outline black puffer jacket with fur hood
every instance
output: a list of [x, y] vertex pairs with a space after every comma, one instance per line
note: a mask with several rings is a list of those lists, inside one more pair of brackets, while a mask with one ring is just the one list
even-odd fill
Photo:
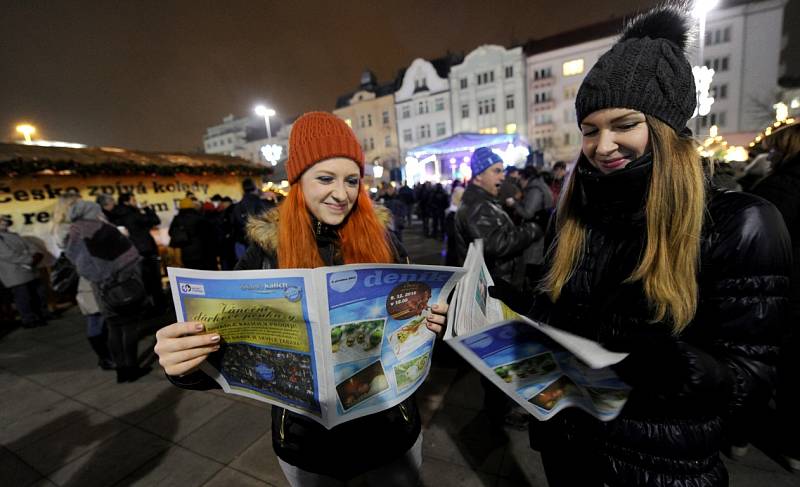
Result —
[[[273, 447], [278, 457], [290, 464], [304, 470], [345, 480], [379, 467], [395, 460], [403, 455], [413, 446], [421, 431], [421, 422], [414, 395], [393, 408], [344, 423], [329, 430], [312, 420], [276, 406], [272, 407], [272, 433]], [[267, 269], [277, 269], [278, 211], [273, 209], [257, 217], [251, 217], [247, 225], [248, 238], [252, 243], [236, 266], [236, 270]], [[320, 254], [326, 265], [339, 265], [343, 264], [339, 251], [339, 238], [335, 228], [314, 221], [315, 233]], [[203, 390], [220, 387], [201, 371], [181, 378], [169, 377], [172, 382], [180, 387]], [[386, 237], [398, 263], [408, 263], [408, 256], [401, 244], [386, 230]], [[380, 221], [386, 226], [391, 216], [384, 208], [380, 207], [375, 209]]]

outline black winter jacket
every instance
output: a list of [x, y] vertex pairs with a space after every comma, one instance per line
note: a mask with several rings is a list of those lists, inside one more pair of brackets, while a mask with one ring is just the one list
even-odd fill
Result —
[[582, 219], [588, 228], [584, 256], [555, 305], [546, 296], [538, 296], [532, 315], [555, 326], [605, 344], [627, 336], [632, 337], [631, 355], [646, 353], [646, 343], [635, 339], [644, 331], [673, 346], [674, 356], [670, 363], [683, 365], [673, 368], [663, 362], [641, 371], [642, 383], [634, 385], [628, 402], [618, 418], [605, 424], [576, 409], [567, 409], [548, 422], [531, 424], [531, 444], [536, 449], [557, 448], [594, 453], [592, 459], [574, 459], [576, 465], [596, 461], [604, 482], [611, 486], [727, 486], [727, 473], [719, 457], [723, 419], [743, 408], [769, 401], [778, 351], [780, 318], [786, 307], [790, 253], [788, 234], [775, 207], [760, 198], [743, 193], [710, 191], [701, 242], [698, 309], [692, 322], [674, 339], [669, 323], [653, 323], [641, 282], [624, 282], [636, 266], [645, 242], [644, 198], [650, 179], [646, 167], [643, 175], [609, 181], [579, 171], [576, 190], [583, 198]]
[[182, 260], [185, 267], [209, 270], [216, 270], [215, 244], [218, 238], [212, 225], [197, 209], [181, 209], [171, 222], [169, 231], [170, 237], [174, 238], [177, 232], [185, 232], [188, 236], [188, 243], [180, 246]]
[[[387, 410], [350, 421], [328, 430], [313, 420], [276, 406], [272, 407], [272, 439], [274, 452], [284, 461], [301, 469], [345, 480], [393, 461], [405, 454], [414, 444], [421, 432], [421, 421], [413, 394], [400, 404]], [[236, 270], [263, 269], [278, 269], [277, 254], [277, 241], [278, 225], [277, 210], [273, 210], [256, 217], [251, 217], [247, 225], [248, 236], [252, 243], [236, 266]], [[343, 263], [339, 252], [339, 240], [336, 229], [315, 221], [315, 232], [321, 257], [327, 265], [339, 265]], [[173, 383], [185, 388], [201, 390], [219, 388], [218, 384], [201, 371], [182, 378], [168, 377]], [[397, 262], [408, 263], [408, 257], [402, 245], [387, 230], [386, 237], [391, 243]], [[391, 217], [385, 209], [378, 214], [385, 225]]]
[[543, 233], [540, 227], [532, 222], [518, 226], [514, 224], [509, 216], [489, 193], [474, 184], [469, 184], [464, 192], [461, 205], [456, 213], [455, 222], [455, 229], [457, 261], [463, 263], [470, 243], [477, 239], [483, 239], [485, 262], [493, 279], [501, 279], [516, 285], [521, 285], [524, 278], [524, 251]]
[[153, 256], [158, 255], [158, 248], [155, 241], [149, 231], [160, 224], [160, 219], [152, 209], [148, 207], [141, 209], [126, 205], [117, 205], [112, 212], [112, 220], [115, 225], [123, 226], [128, 230], [129, 238], [142, 256]]

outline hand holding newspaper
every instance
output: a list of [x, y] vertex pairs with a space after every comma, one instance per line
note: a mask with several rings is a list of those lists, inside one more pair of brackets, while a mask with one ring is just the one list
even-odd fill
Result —
[[327, 428], [389, 408], [409, 397], [429, 374], [435, 336], [424, 324], [432, 304], [444, 304], [452, 291], [445, 341], [474, 367], [539, 420], [547, 420], [565, 407], [580, 407], [604, 421], [615, 418], [627, 399], [629, 387], [620, 381], [609, 367], [627, 355], [609, 352], [596, 343], [520, 316], [487, 293], [493, 281], [484, 262], [481, 240], [471, 245], [463, 268], [412, 265], [368, 264], [289, 270], [208, 271], [168, 268], [178, 321], [202, 321], [207, 331], [221, 334], [221, 348], [201, 366], [225, 391], [283, 407], [316, 420]]
[[287, 270], [203, 271], [168, 268], [178, 321], [202, 321], [207, 331], [221, 334], [221, 349], [203, 363], [202, 370], [218, 382], [225, 392], [241, 395], [283, 407], [311, 418], [328, 428], [344, 422], [393, 407], [412, 394], [428, 374], [435, 336], [425, 325], [431, 304], [445, 304], [447, 297], [465, 271], [459, 267], [371, 264]]
[[448, 325], [445, 339], [463, 358], [540, 421], [547, 420], [566, 407], [578, 407], [605, 421], [615, 418], [626, 402], [630, 388], [619, 379], [609, 367], [625, 358], [626, 354], [607, 351], [595, 342], [529, 319], [513, 312], [501, 302], [489, 296], [488, 289], [493, 283], [483, 258], [482, 241], [471, 243], [465, 262], [466, 274], [457, 285], [448, 315]]

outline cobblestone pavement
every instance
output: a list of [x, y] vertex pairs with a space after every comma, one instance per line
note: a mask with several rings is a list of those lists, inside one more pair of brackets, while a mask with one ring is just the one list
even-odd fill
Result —
[[[216, 392], [193, 392], [172, 387], [157, 370], [133, 384], [116, 385], [114, 373], [100, 370], [85, 338], [85, 321], [74, 307], [45, 328], [0, 330], [0, 486], [127, 486], [131, 485], [196, 486], [287, 486], [271, 448], [268, 408], [261, 403]], [[477, 376], [445, 347], [438, 347], [431, 375], [418, 393], [424, 427], [424, 460], [421, 485], [439, 487], [460, 486], [546, 486], [539, 455], [528, 448], [527, 432], [512, 429], [492, 430], [481, 412], [482, 392]], [[728, 462], [732, 486], [799, 486], [800, 475], [789, 473], [756, 448], [741, 462]], [[420, 237], [418, 222], [404, 237], [416, 263], [440, 263], [441, 242]], [[164, 317], [142, 323], [141, 360], [153, 363], [153, 331], [171, 319]]]

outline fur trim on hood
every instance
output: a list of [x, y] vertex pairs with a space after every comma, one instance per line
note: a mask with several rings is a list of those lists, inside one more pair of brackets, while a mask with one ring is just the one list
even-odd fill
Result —
[[[273, 252], [277, 252], [278, 238], [279, 213], [278, 208], [274, 208], [258, 215], [248, 218], [246, 226], [246, 232], [250, 241], [260, 246], [264, 251]], [[392, 218], [392, 214], [388, 209], [381, 205], [373, 203], [373, 207], [376, 217], [384, 229], [388, 229]]]

